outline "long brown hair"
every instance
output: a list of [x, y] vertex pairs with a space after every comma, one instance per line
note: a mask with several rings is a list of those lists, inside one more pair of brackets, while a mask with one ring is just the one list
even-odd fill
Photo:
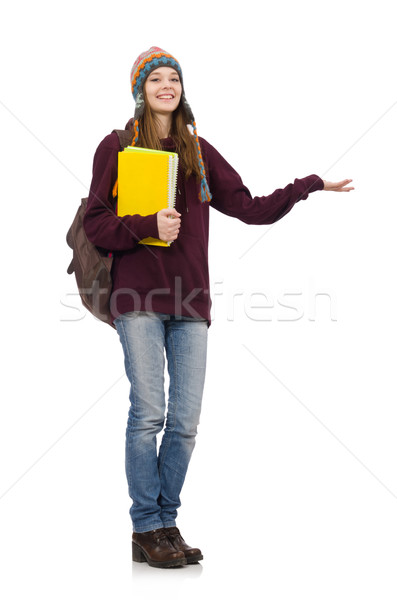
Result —
[[[190, 132], [187, 126], [188, 119], [183, 104], [180, 102], [177, 108], [172, 115], [172, 121], [170, 134], [176, 145], [176, 152], [178, 153], [181, 165], [186, 179], [193, 173], [199, 181], [200, 177], [200, 171], [197, 154], [197, 147], [193, 136]], [[151, 108], [144, 89], [145, 109], [139, 123], [139, 136], [136, 145], [140, 147], [162, 150], [160, 139], [158, 133], [156, 117]]]

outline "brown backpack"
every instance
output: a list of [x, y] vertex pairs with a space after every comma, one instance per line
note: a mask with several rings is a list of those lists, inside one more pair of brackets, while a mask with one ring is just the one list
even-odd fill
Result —
[[[91, 243], [86, 236], [83, 224], [84, 215], [86, 210], [88, 198], [83, 198], [67, 234], [66, 239], [69, 246], [73, 251], [73, 258], [67, 270], [68, 275], [74, 273], [82, 303], [92, 314], [100, 320], [114, 327], [109, 305], [112, 288], [112, 280], [111, 271], [113, 259], [112, 254], [104, 251]], [[131, 130], [113, 130], [118, 134], [121, 150], [132, 143], [132, 134]]]

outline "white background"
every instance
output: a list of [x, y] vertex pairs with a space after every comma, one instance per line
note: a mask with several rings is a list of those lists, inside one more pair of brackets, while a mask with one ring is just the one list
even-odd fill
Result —
[[[396, 597], [397, 519], [395, 341], [396, 337], [395, 226], [396, 104], [394, 3], [357, 1], [201, 2], [71, 1], [64, 3], [24, 0], [3, 8], [1, 45], [1, 132], [2, 360], [0, 434], [1, 467], [0, 496], [1, 595], [9, 600], [31, 595], [43, 598], [202, 598], [207, 593], [273, 599], [390, 599]], [[169, 571], [131, 563], [129, 501], [124, 472], [124, 437], [128, 406], [128, 388], [118, 334], [83, 311], [66, 268], [71, 257], [64, 237], [82, 196], [88, 193], [94, 151], [102, 138], [114, 128], [122, 128], [135, 110], [129, 87], [129, 71], [137, 55], [154, 44], [171, 51], [182, 64], [186, 92], [200, 132], [236, 168], [253, 195], [264, 195], [312, 172], [333, 181], [352, 177], [356, 190], [347, 195], [317, 191], [273, 227], [249, 226], [212, 211], [210, 259], [214, 319], [209, 334], [209, 357], [203, 411], [197, 444], [184, 489], [178, 523], [188, 543], [202, 547], [205, 558], [201, 565]]]

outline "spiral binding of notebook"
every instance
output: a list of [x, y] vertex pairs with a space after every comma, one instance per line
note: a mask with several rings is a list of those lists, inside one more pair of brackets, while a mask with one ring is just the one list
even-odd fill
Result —
[[177, 182], [178, 166], [178, 156], [175, 152], [169, 155], [169, 159], [168, 182], [168, 208], [174, 208], [176, 203]]

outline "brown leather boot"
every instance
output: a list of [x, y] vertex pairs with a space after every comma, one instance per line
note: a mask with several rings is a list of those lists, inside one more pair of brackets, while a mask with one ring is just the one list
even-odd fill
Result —
[[170, 541], [175, 548], [175, 549], [183, 552], [186, 558], [188, 564], [196, 563], [201, 560], [203, 560], [203, 556], [201, 552], [198, 548], [193, 548], [187, 545], [180, 533], [179, 529], [176, 527], [171, 527], [167, 528], [164, 528], [164, 531]]
[[163, 568], [186, 565], [187, 561], [183, 551], [176, 550], [166, 535], [163, 528], [159, 528], [151, 531], [140, 533], [134, 532], [132, 536], [132, 559], [136, 562], [147, 562], [150, 566], [155, 567]]

